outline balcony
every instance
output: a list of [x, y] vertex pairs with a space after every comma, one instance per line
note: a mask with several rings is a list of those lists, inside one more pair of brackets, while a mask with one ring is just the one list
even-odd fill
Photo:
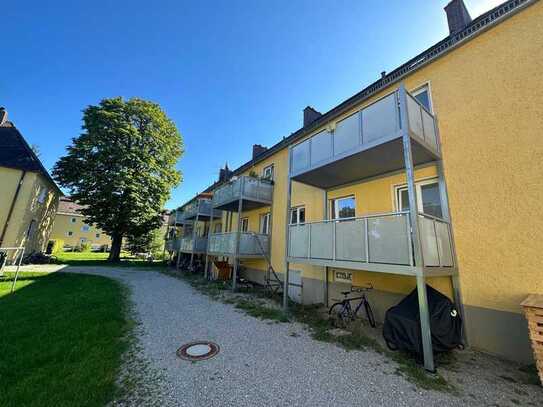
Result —
[[166, 250], [171, 252], [174, 251], [178, 250], [179, 246], [179, 238], [175, 238], [171, 239], [168, 239], [165, 244], [165, 246]]
[[273, 192], [273, 182], [248, 176], [240, 176], [214, 191], [212, 203], [213, 208], [223, 210], [237, 212], [240, 198], [243, 204], [243, 210], [249, 210], [271, 205]]
[[405, 168], [403, 152], [401, 120], [402, 114], [407, 118], [408, 130], [412, 146], [413, 164], [418, 165], [433, 161], [440, 157], [439, 140], [434, 116], [429, 112], [410, 94], [399, 89], [350, 116], [336, 123], [335, 129], [331, 132], [324, 130], [296, 145], [292, 148], [290, 160], [290, 176], [294, 180], [325, 189]]
[[419, 268], [415, 263], [411, 238], [409, 212], [396, 212], [384, 214], [367, 216], [345, 220], [330, 220], [289, 226], [288, 262], [305, 263], [324, 266], [400, 274], [415, 275], [418, 269], [422, 269], [426, 275], [447, 275], [454, 271], [454, 260], [450, 225], [443, 220], [422, 214], [418, 218], [424, 266]]
[[170, 225], [184, 225], [192, 223], [193, 222], [188, 221], [185, 217], [184, 211], [180, 210], [176, 210], [174, 216], [170, 216]]
[[[239, 257], [256, 258], [265, 257], [269, 255], [269, 236], [267, 235], [248, 232], [242, 232], [240, 236], [239, 251]], [[232, 232], [230, 233], [224, 233], [212, 234], [209, 238], [209, 244], [208, 253], [210, 254], [222, 256], [234, 256], [236, 247], [237, 232]]]
[[186, 236], [177, 240], [178, 247], [174, 250], [179, 250], [185, 253], [205, 253], [207, 248], [207, 237], [197, 237], [193, 238], [192, 236]]
[[202, 198], [194, 200], [183, 208], [184, 216], [185, 221], [196, 219], [197, 215], [199, 219], [209, 219], [212, 215], [214, 219], [215, 218], [220, 218], [222, 215], [221, 211], [212, 208], [212, 203], [210, 199], [200, 199]]

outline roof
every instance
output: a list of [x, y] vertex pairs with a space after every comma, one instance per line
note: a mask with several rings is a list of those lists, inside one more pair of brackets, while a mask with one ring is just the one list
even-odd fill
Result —
[[7, 121], [0, 125], [0, 166], [17, 169], [25, 171], [37, 172], [44, 176], [54, 187], [60, 195], [64, 195], [34, 152], [30, 147], [20, 132], [11, 122]]
[[[538, 1], [539, 0], [508, 0], [476, 18], [462, 30], [451, 34], [379, 79], [308, 124], [283, 139], [254, 158], [248, 161], [233, 171], [233, 175], [238, 175], [281, 150], [292, 144], [321, 127], [331, 120], [350, 110], [357, 105], [393, 84], [400, 82], [404, 77], [445, 55], [480, 34]], [[216, 181], [203, 192], [211, 191], [225, 182]]]
[[80, 211], [85, 207], [73, 201], [72, 201], [70, 197], [69, 197], [64, 196], [59, 199], [59, 203], [57, 211], [57, 213], [65, 214], [82, 215]]

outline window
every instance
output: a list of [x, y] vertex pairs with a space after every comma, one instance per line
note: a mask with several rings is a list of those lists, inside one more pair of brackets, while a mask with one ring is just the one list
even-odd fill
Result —
[[214, 226], [214, 233], [221, 233], [222, 229], [222, 223], [215, 223]]
[[263, 234], [269, 234], [270, 228], [270, 214], [269, 212], [265, 214], [262, 214], [260, 217], [260, 233]]
[[332, 200], [331, 210], [332, 215], [332, 219], [338, 219], [351, 218], [355, 217], [355, 200], [354, 196], [349, 196], [351, 197], [340, 198]]
[[86, 224], [85, 224], [81, 227], [81, 231], [84, 232], [88, 232], [90, 230], [90, 226]]
[[68, 231], [67, 234], [67, 236], [71, 237], [72, 235], [73, 237], [73, 232], [72, 231]]
[[96, 238], [100, 238], [100, 233], [96, 233], [95, 236]]
[[87, 242], [87, 238], [83, 237], [81, 238], [80, 239], [80, 243], [86, 243]]
[[302, 207], [292, 208], [290, 214], [290, 224], [301, 224], [305, 223], [305, 207], [301, 206]]
[[42, 203], [45, 201], [48, 191], [47, 188], [42, 186], [39, 193], [37, 201], [41, 204]]
[[71, 218], [71, 223], [76, 223], [76, 218], [74, 217]]
[[[438, 182], [435, 180], [417, 182], [415, 185], [417, 200], [417, 204], [419, 208], [423, 213], [440, 218], [443, 218], [441, 203], [441, 199]], [[407, 186], [397, 187], [396, 199], [397, 201], [397, 208], [402, 211], [406, 211], [409, 210], [409, 203]]]
[[272, 165], [265, 167], [263, 170], [262, 178], [264, 179], [273, 180], [274, 174], [274, 166], [272, 163]]
[[412, 95], [430, 112], [432, 112], [432, 107], [430, 94], [429, 90], [428, 85], [424, 85], [424, 86], [412, 92]]
[[241, 231], [243, 232], [247, 232], [248, 230], [248, 218], [242, 218], [241, 221]]

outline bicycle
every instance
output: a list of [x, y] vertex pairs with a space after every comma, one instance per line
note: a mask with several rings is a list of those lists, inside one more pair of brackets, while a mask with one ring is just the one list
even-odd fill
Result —
[[[367, 299], [365, 292], [374, 288], [371, 284], [367, 287], [351, 287], [350, 291], [340, 292], [344, 296], [343, 300], [336, 299], [337, 302], [332, 305], [329, 310], [329, 315], [334, 321], [334, 326], [341, 328], [346, 328], [349, 323], [355, 320], [358, 312], [364, 305], [368, 321], [371, 327], [375, 328], [376, 324], [372, 309]], [[348, 295], [354, 292], [363, 294], [359, 297], [348, 298]], [[353, 310], [351, 302], [357, 300], [361, 300], [357, 307]]]

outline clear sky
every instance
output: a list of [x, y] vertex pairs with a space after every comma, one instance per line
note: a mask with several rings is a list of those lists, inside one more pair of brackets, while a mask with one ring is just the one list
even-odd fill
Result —
[[[219, 168], [227, 161], [231, 169], [249, 160], [254, 143], [270, 146], [301, 127], [303, 107], [310, 105], [323, 113], [379, 78], [381, 70], [389, 71], [449, 34], [443, 8], [449, 0], [353, 0], [349, 1], [329, 0], [230, 0], [202, 1], [159, 0], [31, 1], [5, 1], [0, 9], [1, 22], [0, 106], [5, 106], [11, 119], [30, 143], [39, 147], [44, 165], [50, 170], [72, 139], [80, 133], [82, 109], [106, 97], [121, 96], [128, 98], [136, 96], [157, 102], [176, 123], [184, 139], [186, 152], [177, 165], [183, 171], [184, 182], [173, 191], [167, 207], [173, 209], [216, 180]], [[465, 0], [472, 18], [499, 4], [502, 0]]]

